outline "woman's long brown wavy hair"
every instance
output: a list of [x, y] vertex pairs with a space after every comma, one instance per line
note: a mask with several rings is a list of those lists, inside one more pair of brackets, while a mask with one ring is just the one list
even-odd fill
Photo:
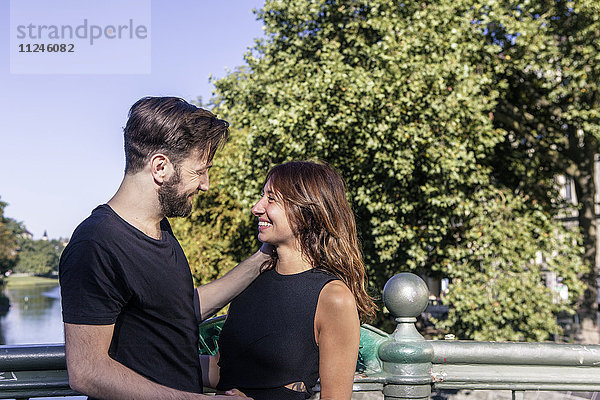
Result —
[[[361, 322], [370, 320], [374, 317], [376, 308], [372, 298], [367, 293], [365, 287], [365, 268], [358, 240], [354, 215], [346, 198], [344, 181], [336, 171], [324, 162], [294, 161], [275, 166], [268, 174], [266, 180], [275, 194], [281, 199], [294, 235], [299, 241], [302, 253], [311, 263], [313, 267], [328, 271], [345, 283], [354, 295]], [[276, 253], [265, 267], [269, 269], [276, 265], [277, 259]]]

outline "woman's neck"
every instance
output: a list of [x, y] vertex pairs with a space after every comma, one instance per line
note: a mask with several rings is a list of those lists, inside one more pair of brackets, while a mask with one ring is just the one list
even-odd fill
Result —
[[280, 245], [277, 249], [278, 256], [277, 263], [275, 266], [277, 272], [283, 275], [296, 274], [313, 268], [312, 267], [311, 263], [304, 257], [299, 249], [291, 249]]

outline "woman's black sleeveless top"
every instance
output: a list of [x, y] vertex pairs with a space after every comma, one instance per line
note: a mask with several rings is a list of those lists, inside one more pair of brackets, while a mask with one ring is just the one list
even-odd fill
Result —
[[[317, 382], [319, 370], [319, 356], [314, 331], [314, 320], [319, 295], [324, 285], [337, 278], [322, 270], [314, 269], [291, 275], [281, 275], [273, 268], [260, 274], [252, 284], [231, 303], [226, 321], [220, 334], [219, 342], [220, 360], [220, 379], [217, 389], [222, 390], [236, 388], [257, 400], [287, 400], [308, 398], [312, 393], [311, 389]], [[308, 392], [298, 392], [284, 387], [286, 384], [304, 382]]]

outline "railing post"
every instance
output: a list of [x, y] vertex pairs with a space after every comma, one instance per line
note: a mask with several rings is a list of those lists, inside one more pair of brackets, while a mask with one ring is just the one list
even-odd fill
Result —
[[416, 318], [427, 308], [429, 292], [425, 282], [419, 277], [411, 273], [400, 273], [391, 278], [386, 284], [383, 291], [383, 300], [386, 307], [395, 318], [398, 324], [390, 340], [382, 344], [379, 349], [379, 356], [383, 363], [383, 369], [386, 379], [383, 392], [385, 400], [398, 399], [429, 399], [431, 394], [431, 387], [432, 381], [431, 374], [433, 354], [433, 348], [419, 333], [415, 326]]
[[512, 390], [512, 400], [523, 400], [524, 398], [524, 391], [522, 391]]

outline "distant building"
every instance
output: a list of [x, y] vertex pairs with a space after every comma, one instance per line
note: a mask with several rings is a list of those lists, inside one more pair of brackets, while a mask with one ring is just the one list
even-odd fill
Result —
[[[562, 219], [565, 225], [570, 227], [574, 227], [578, 226], [577, 211], [578, 202], [576, 194], [574, 180], [569, 176], [561, 176], [556, 177], [560, 195], [573, 207], [565, 211], [565, 215]], [[594, 180], [596, 191], [594, 200], [595, 204], [594, 212], [597, 226], [596, 249], [596, 270], [600, 271], [600, 217], [600, 193], [598, 189], [600, 188], [600, 155], [596, 154], [594, 161]], [[597, 283], [600, 288], [600, 272], [597, 278]], [[600, 290], [598, 293], [598, 303], [600, 303]]]
[[28, 240], [32, 240], [33, 236], [33, 234], [25, 229], [18, 235], [22, 238]]

